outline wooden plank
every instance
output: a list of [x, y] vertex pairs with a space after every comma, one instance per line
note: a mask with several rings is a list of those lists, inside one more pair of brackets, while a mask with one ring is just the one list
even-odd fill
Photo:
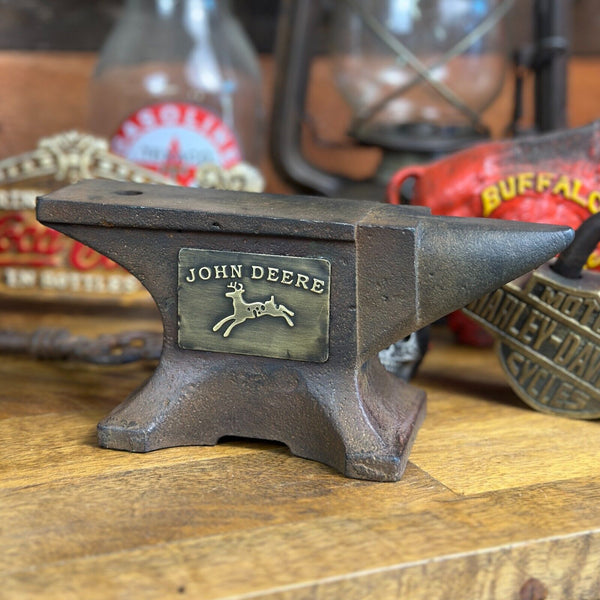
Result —
[[[204, 598], [443, 598], [443, 590], [461, 590], [462, 598], [511, 598], [530, 575], [540, 578], [559, 597], [584, 597], [597, 582], [600, 479], [586, 465], [587, 476], [576, 479], [582, 451], [574, 445], [572, 463], [556, 463], [554, 483], [530, 464], [537, 451], [520, 447], [510, 457], [511, 463], [499, 463], [496, 457], [511, 454], [499, 442], [514, 429], [526, 428], [541, 417], [513, 399], [503, 403], [508, 390], [490, 352], [452, 347], [449, 339], [436, 337], [423, 369], [420, 383], [429, 388], [429, 415], [418, 438], [413, 459], [403, 480], [395, 485], [347, 480], [323, 465], [292, 457], [283, 446], [241, 441], [209, 448], [175, 448], [138, 456], [96, 448], [94, 434], [96, 420], [149, 373], [135, 366], [105, 369], [72, 364], [42, 363], [9, 357], [0, 366], [5, 383], [25, 401], [38, 394], [51, 399], [65, 394], [72, 402], [48, 408], [26, 417], [9, 416], [0, 422], [0, 544], [3, 549], [0, 569], [5, 597], [59, 597], [137, 595], [167, 598], [185, 593]], [[560, 428], [578, 423], [545, 416]], [[566, 576], [575, 596], [561, 596]], [[498, 435], [498, 445], [487, 443], [492, 435]], [[554, 564], [550, 577], [544, 561]], [[503, 431], [492, 429], [504, 421]]]
[[266, 448], [253, 444], [237, 446], [226, 445], [212, 450], [210, 461], [206, 453], [188, 452], [187, 460], [175, 461], [168, 451], [153, 453], [164, 458], [159, 466], [130, 467], [129, 471], [107, 467], [96, 476], [83, 464], [79, 472], [69, 472], [67, 478], [0, 491], [0, 522], [4, 523], [0, 537], [3, 550], [2, 573], [38, 567], [51, 563], [153, 547], [186, 539], [209, 539], [216, 535], [253, 536], [249, 532], [269, 528], [307, 526], [324, 519], [378, 520], [382, 513], [399, 512], [405, 515], [421, 512], [433, 499], [448, 500], [454, 496], [416, 469], [411, 469], [405, 482], [395, 486], [394, 493], [386, 486], [341, 478], [327, 467], [293, 457], [282, 447]]
[[[3, 381], [2, 398], [0, 405], [0, 427], [2, 427], [2, 419], [29, 415], [54, 413], [63, 414], [75, 411], [92, 411], [97, 419], [109, 412], [132, 391], [151, 375], [154, 365], [150, 363], [142, 363], [109, 368], [67, 361], [36, 361], [26, 357], [4, 357], [0, 364], [0, 377]], [[111, 384], [107, 387], [106, 382], [109, 377]], [[35, 372], [35, 379], [30, 378]]]
[[[3, 382], [0, 398], [0, 421], [5, 418], [39, 414], [94, 410], [97, 421], [109, 412], [153, 373], [155, 362], [147, 361], [109, 367], [93, 365], [76, 361], [34, 360], [26, 356], [3, 356], [0, 362], [0, 378]], [[101, 335], [132, 331], [161, 332], [162, 326], [156, 310], [152, 306], [134, 310], [93, 305], [70, 306], [42, 305], [24, 301], [20, 306], [8, 302], [3, 304], [0, 316], [0, 329], [7, 329], [19, 332], [32, 332], [41, 328], [66, 329], [74, 335], [83, 335], [92, 340]], [[105, 385], [108, 377], [112, 385]]]
[[96, 425], [102, 414], [91, 411], [64, 415], [49, 415], [42, 417], [22, 417], [0, 421], [0, 443], [11, 449], [12, 459], [0, 465], [0, 490], [36, 486], [51, 482], [73, 482], [80, 478], [135, 470], [142, 471], [163, 465], [172, 466], [184, 463], [205, 461], [256, 452], [263, 447], [259, 444], [246, 446], [242, 443], [229, 443], [214, 447], [171, 448], [144, 454], [120, 452], [97, 447]]
[[[592, 476], [575, 480], [569, 471], [562, 472], [563, 481], [518, 487], [476, 495], [457, 496], [410, 464], [404, 480], [394, 485], [347, 480], [322, 465], [291, 457], [283, 447], [244, 442], [211, 448], [178, 448], [139, 456], [94, 448], [93, 429], [101, 407], [91, 403], [90, 409], [4, 420], [0, 436], [12, 457], [3, 473], [0, 495], [0, 543], [4, 550], [1, 563], [7, 598], [45, 593], [49, 597], [76, 597], [84, 589], [108, 595], [130, 594], [148, 587], [149, 597], [172, 597], [181, 589], [204, 598], [235, 597], [312, 598], [395, 597], [443, 597], [440, 588], [464, 591], [464, 598], [505, 598], [530, 576], [539, 577], [558, 594], [563, 574], [579, 594], [597, 584], [597, 531], [600, 527], [600, 479]], [[458, 354], [453, 347], [449, 364], [447, 340], [437, 341], [427, 360], [422, 377], [434, 376], [430, 397], [438, 395], [421, 435], [432, 435], [423, 445], [434, 444], [436, 429], [449, 419], [445, 435], [476, 413], [486, 435], [485, 416], [493, 419], [497, 409], [521, 410], [514, 402], [505, 406], [479, 398], [443, 393], [435, 389]], [[496, 368], [488, 352], [458, 349], [465, 379], [489, 381]], [[498, 467], [482, 445], [479, 472], [464, 469], [480, 483]], [[455, 477], [464, 452], [458, 443], [445, 467]], [[80, 368], [62, 385], [78, 387], [90, 374]], [[544, 560], [558, 562], [549, 580]], [[570, 572], [580, 559], [583, 566], [580, 577]], [[467, 384], [472, 397], [483, 392], [471, 383]], [[523, 417], [539, 417], [534, 411], [523, 410]], [[109, 368], [105, 381], [114, 382]], [[503, 385], [492, 377], [491, 387]], [[471, 435], [482, 435], [475, 426]], [[53, 376], [57, 385], [60, 369]]]
[[537, 545], [533, 553], [528, 546], [516, 544], [487, 551], [444, 557], [440, 559], [421, 561], [398, 568], [384, 569], [320, 581], [313, 585], [291, 586], [287, 589], [272, 592], [231, 596], [227, 600], [242, 600], [259, 597], [271, 600], [361, 600], [412, 599], [444, 600], [448, 599], [479, 600], [488, 598], [517, 600], [523, 598], [520, 592], [528, 581], [535, 578], [547, 589], [548, 598], [567, 599], [597, 598], [596, 592], [600, 586], [598, 564], [595, 554], [600, 550], [599, 535], [595, 532], [584, 537], [574, 536], [544, 540]]
[[0, 55], [0, 89], [11, 91], [2, 95], [0, 102], [0, 122], [2, 126], [2, 137], [0, 141], [0, 154], [2, 158], [34, 149], [38, 138], [73, 128], [84, 129], [87, 121], [88, 90], [89, 80], [96, 58], [95, 53], [44, 52], [2, 51]]
[[[44, 590], [46, 597], [74, 597], [84, 589], [89, 598], [141, 595], [148, 598], [174, 597], [180, 588], [195, 598], [264, 597], [286, 591], [285, 598], [337, 597], [330, 590], [352, 588], [354, 597], [376, 586], [381, 598], [515, 598], [519, 586], [532, 576], [538, 576], [559, 597], [588, 598], [599, 582], [600, 512], [598, 481], [560, 482], [545, 489], [537, 486], [463, 499], [433, 498], [431, 503], [416, 502], [412, 510], [403, 504], [401, 491], [423, 475], [412, 468], [404, 485], [353, 484], [341, 497], [332, 499], [317, 483], [315, 487], [294, 484], [300, 494], [287, 490], [288, 497], [270, 496], [278, 482], [267, 476], [256, 483], [245, 515], [257, 510], [268, 518], [267, 523], [260, 527], [261, 515], [253, 514], [254, 527], [235, 527], [234, 531], [173, 541], [160, 526], [182, 507], [171, 503], [168, 517], [164, 510], [153, 515], [153, 533], [164, 542], [158, 543], [149, 531], [145, 543], [130, 551], [122, 551], [123, 540], [130, 538], [132, 517], [148, 522], [139, 515], [140, 503], [133, 504], [125, 523], [109, 509], [91, 511], [106, 526], [100, 546], [92, 555], [81, 552], [81, 558], [66, 559], [64, 546], [94, 549], [97, 540], [86, 535], [100, 524], [89, 524], [75, 505], [71, 517], [82, 535], [69, 538], [48, 526], [40, 528], [47, 535], [26, 549], [39, 557], [52, 538], [63, 541], [59, 552], [36, 568], [4, 572], [3, 590], [14, 597], [29, 597]], [[234, 494], [222, 497], [216, 492], [220, 509], [212, 514], [218, 522]], [[155, 504], [169, 482], [160, 479], [147, 506]], [[303, 497], [312, 510], [305, 514], [300, 510], [286, 514]], [[197, 525], [192, 512], [178, 516], [181, 524], [189, 521], [189, 532]], [[378, 488], [389, 498], [383, 507], [371, 494]], [[345, 510], [347, 499], [358, 492], [364, 500]], [[566, 576], [575, 596], [564, 596], [559, 592], [568, 584], [561, 579]], [[386, 581], [385, 573], [395, 573], [398, 589]], [[209, 515], [215, 507], [210, 503], [199, 511]], [[306, 490], [319, 490], [316, 498], [303, 495]], [[114, 504], [116, 491], [107, 487]], [[246, 496], [247, 488], [242, 488], [239, 495]]]
[[597, 475], [600, 450], [600, 427], [598, 422], [567, 419], [535, 412], [518, 399], [507, 383], [493, 350], [451, 346], [451, 341], [437, 339], [437, 352], [431, 352], [424, 361], [417, 384], [428, 388], [428, 416], [411, 453], [411, 461], [458, 494], [470, 494], [555, 481], [565, 478], [576, 478]]

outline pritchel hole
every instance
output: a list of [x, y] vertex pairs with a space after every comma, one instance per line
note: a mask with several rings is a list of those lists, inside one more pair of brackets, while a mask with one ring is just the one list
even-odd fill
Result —
[[119, 190], [115, 192], [118, 195], [129, 196], [140, 195], [144, 193], [142, 191], [134, 190]]

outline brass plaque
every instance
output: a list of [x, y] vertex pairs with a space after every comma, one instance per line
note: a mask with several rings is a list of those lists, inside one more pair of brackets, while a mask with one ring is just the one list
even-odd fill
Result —
[[325, 363], [328, 358], [329, 346], [330, 262], [322, 259], [182, 248], [179, 253], [178, 298], [178, 312], [179, 318], [178, 343], [181, 348]]

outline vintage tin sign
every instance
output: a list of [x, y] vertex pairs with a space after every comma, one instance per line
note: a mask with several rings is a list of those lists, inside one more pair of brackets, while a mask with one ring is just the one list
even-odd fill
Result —
[[325, 362], [328, 357], [330, 278], [330, 262], [324, 259], [231, 252], [184, 248], [179, 251], [178, 304], [179, 324], [178, 336], [180, 348], [316, 362]]
[[66, 300], [105, 302], [115, 304], [150, 303], [150, 297], [138, 281], [115, 263], [84, 245], [40, 224], [35, 217], [36, 197], [81, 179], [102, 178], [154, 183], [171, 183], [165, 176], [147, 170], [108, 152], [108, 143], [103, 139], [73, 131], [42, 139], [35, 150], [0, 161], [0, 297], [45, 301]]

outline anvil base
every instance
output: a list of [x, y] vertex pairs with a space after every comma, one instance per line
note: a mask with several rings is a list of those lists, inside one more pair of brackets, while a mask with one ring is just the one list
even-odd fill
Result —
[[235, 436], [273, 440], [285, 443], [294, 455], [322, 462], [353, 478], [383, 481], [396, 481], [401, 478], [418, 429], [425, 416], [425, 393], [387, 373], [375, 358], [350, 376], [343, 374], [332, 378], [330, 372], [320, 377], [320, 364], [309, 373], [311, 366], [304, 363], [298, 365], [254, 357], [245, 357], [241, 362], [237, 356], [209, 353], [199, 355], [173, 350], [164, 354], [152, 378], [98, 425], [99, 444], [104, 447], [139, 452], [184, 445], [214, 445], [224, 436]]

